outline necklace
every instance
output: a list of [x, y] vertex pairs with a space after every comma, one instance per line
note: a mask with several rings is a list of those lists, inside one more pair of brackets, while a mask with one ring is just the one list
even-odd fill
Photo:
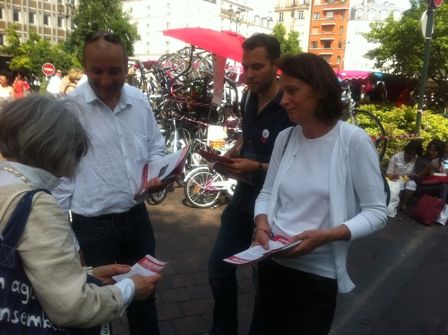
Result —
[[29, 179], [27, 178], [22, 174], [16, 170], [12, 168], [7, 166], [4, 166], [0, 168], [0, 170], [2, 170], [14, 175], [15, 176], [19, 178], [24, 184], [32, 186], [31, 185], [31, 183]]

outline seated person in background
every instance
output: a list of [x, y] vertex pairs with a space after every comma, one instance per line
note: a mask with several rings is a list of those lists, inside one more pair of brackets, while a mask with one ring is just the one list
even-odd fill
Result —
[[407, 143], [403, 150], [396, 154], [390, 159], [386, 173], [387, 180], [389, 185], [390, 193], [390, 201], [388, 207], [388, 216], [395, 217], [400, 198], [400, 194], [409, 180], [409, 176], [413, 175], [415, 163], [418, 157], [420, 157], [423, 153], [422, 141], [418, 139], [413, 139]]
[[422, 185], [422, 181], [426, 178], [433, 175], [435, 173], [444, 173], [445, 171], [442, 163], [442, 159], [445, 149], [445, 142], [436, 139], [429, 142], [427, 146], [426, 152], [423, 157], [419, 157], [415, 163], [414, 169], [414, 173], [410, 176], [410, 180], [406, 183], [401, 202], [400, 209], [405, 212], [408, 211], [406, 207], [409, 200], [417, 190], [426, 193], [435, 193], [440, 198], [445, 201], [447, 200], [448, 188], [448, 184], [442, 184]]

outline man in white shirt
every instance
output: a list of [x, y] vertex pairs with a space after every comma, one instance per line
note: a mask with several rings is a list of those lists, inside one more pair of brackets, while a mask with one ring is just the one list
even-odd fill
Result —
[[51, 78], [47, 87], [47, 92], [52, 95], [57, 97], [60, 93], [59, 87], [60, 87], [62, 73], [61, 70], [57, 70], [56, 72]]
[[[127, 72], [127, 56], [123, 44], [117, 36], [106, 32], [96, 32], [88, 35], [85, 42], [83, 57], [84, 72], [88, 75], [88, 82], [74, 90], [69, 97], [78, 103], [85, 113], [83, 121], [91, 142], [91, 150], [80, 162], [75, 177], [63, 180], [54, 193], [63, 208], [72, 210], [73, 227], [88, 266], [113, 263], [133, 264], [146, 254], [154, 255], [155, 243], [153, 231], [143, 199], [134, 200], [134, 196], [139, 188], [145, 163], [156, 160], [164, 155], [165, 143], [146, 97], [137, 89], [128, 85], [124, 85]], [[144, 301], [133, 303], [127, 309], [128, 322], [131, 335], [140, 334], [159, 334], [157, 315], [153, 297]], [[150, 182], [151, 187], [161, 183], [156, 179]]]

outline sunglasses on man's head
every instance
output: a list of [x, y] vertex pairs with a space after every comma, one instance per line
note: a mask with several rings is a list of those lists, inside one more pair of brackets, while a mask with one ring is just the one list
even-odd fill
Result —
[[102, 38], [103, 39], [108, 42], [116, 44], [122, 44], [121, 40], [119, 36], [111, 32], [103, 31], [99, 31], [95, 32], [92, 32], [87, 35], [86, 34], [85, 43], [94, 42]]

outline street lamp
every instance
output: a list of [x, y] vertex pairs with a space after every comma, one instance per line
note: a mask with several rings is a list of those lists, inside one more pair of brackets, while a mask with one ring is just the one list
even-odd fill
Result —
[[233, 30], [231, 29], [232, 25], [232, 22], [235, 22], [235, 31], [239, 33], [239, 29], [238, 29], [240, 22], [241, 24], [243, 14], [245, 10], [238, 7], [236, 11], [235, 12], [230, 4], [230, 8], [228, 10], [229, 19], [230, 23], [230, 30]]
[[65, 2], [58, 7], [58, 12], [59, 16], [64, 18], [65, 24], [65, 30], [64, 37], [65, 35], [65, 40], [67, 40], [68, 34], [68, 19], [72, 17], [75, 13], [75, 6], [68, 0], [65, 1]]

